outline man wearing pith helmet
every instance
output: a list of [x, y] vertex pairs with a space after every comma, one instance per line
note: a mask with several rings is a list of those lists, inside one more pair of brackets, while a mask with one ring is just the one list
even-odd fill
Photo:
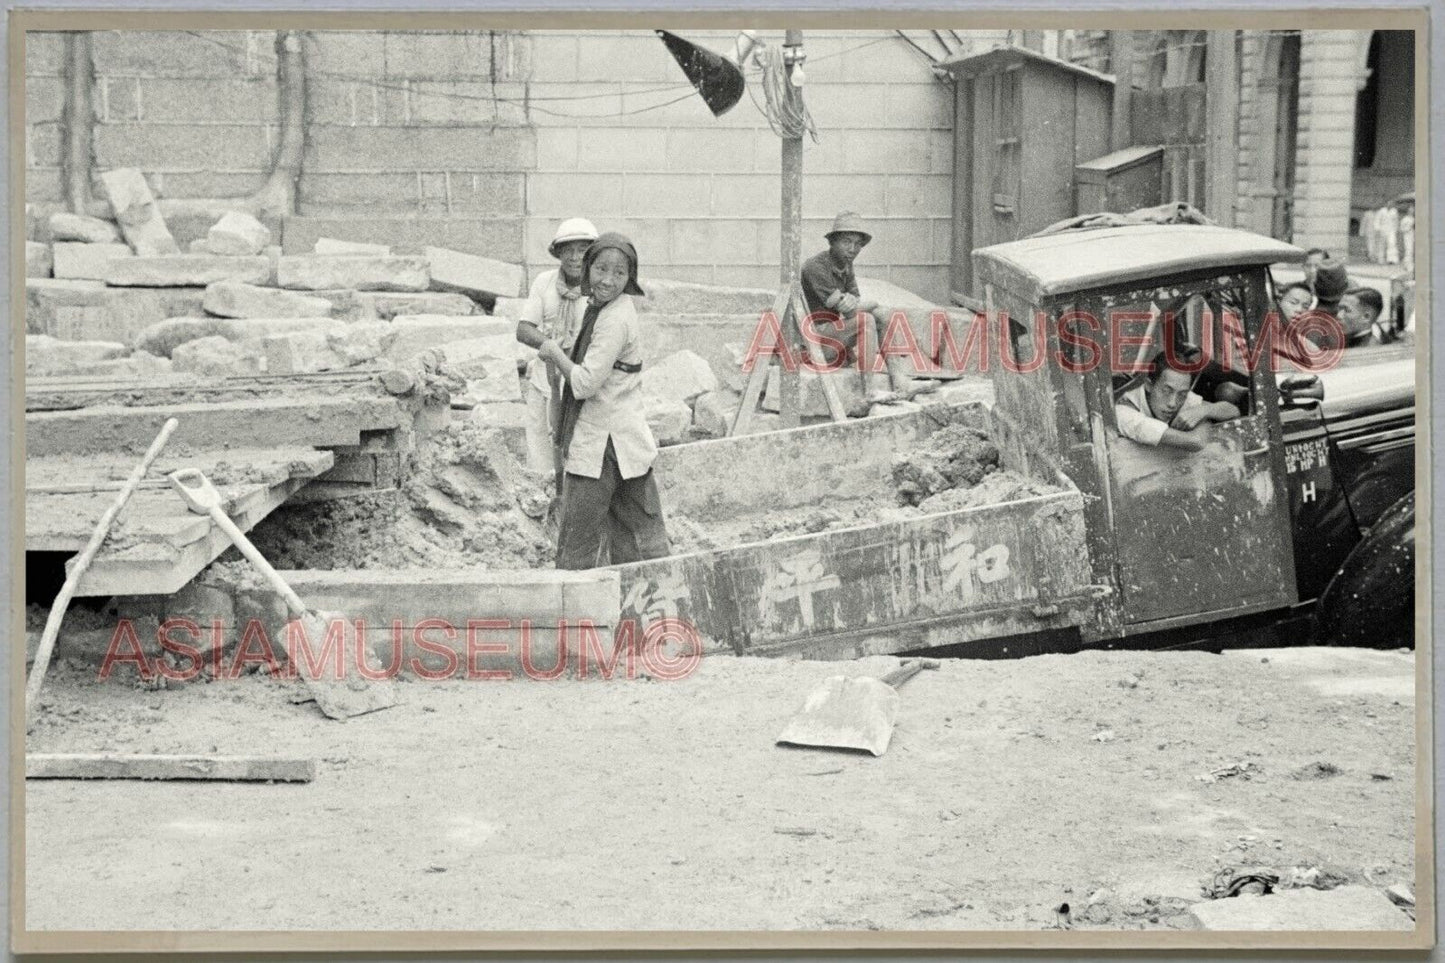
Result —
[[[587, 302], [582, 295], [583, 263], [586, 250], [598, 236], [598, 230], [588, 219], [578, 217], [565, 220], [558, 227], [548, 247], [549, 253], [559, 261], [559, 267], [538, 274], [524, 303], [516, 334], [517, 340], [535, 350], [549, 338], [556, 340], [564, 350], [572, 348]], [[559, 406], [560, 384], [550, 383], [547, 366], [533, 355], [528, 362], [527, 411], [526, 434], [529, 468], [536, 471], [551, 471], [555, 468], [551, 426]]]
[[[830, 231], [825, 235], [830, 247], [808, 259], [801, 269], [801, 284], [807, 309], [818, 332], [844, 342], [853, 361], [862, 355], [869, 361], [864, 373], [865, 405], [848, 413], [855, 416], [865, 415], [872, 405], [893, 401], [936, 389], [936, 382], [914, 380], [909, 370], [910, 359], [891, 356], [886, 359], [887, 374], [874, 373], [873, 366], [890, 314], [873, 301], [861, 299], [853, 266], [856, 257], [872, 238], [856, 212], [846, 211], [837, 215]], [[837, 357], [827, 357], [830, 364], [837, 361]], [[829, 346], [824, 345], [824, 354], [830, 354]]]

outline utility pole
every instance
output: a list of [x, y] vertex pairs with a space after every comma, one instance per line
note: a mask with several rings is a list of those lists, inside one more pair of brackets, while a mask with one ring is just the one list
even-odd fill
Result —
[[[785, 130], [781, 142], [780, 290], [789, 292], [798, 281], [801, 263], [801, 237], [803, 130]], [[800, 117], [803, 110], [801, 88], [791, 83], [794, 64], [801, 70], [802, 46], [802, 30], [786, 30], [783, 47], [785, 68], [784, 99], [790, 112]], [[801, 392], [797, 372], [789, 372], [785, 365], [780, 372], [780, 417], [783, 427], [797, 427], [800, 423]], [[785, 343], [796, 355], [800, 354], [802, 321], [790, 303], [779, 317]]]

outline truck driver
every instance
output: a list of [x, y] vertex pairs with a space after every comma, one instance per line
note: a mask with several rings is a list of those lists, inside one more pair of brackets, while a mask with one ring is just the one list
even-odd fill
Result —
[[1207, 439], [1205, 433], [1194, 430], [1206, 422], [1222, 422], [1240, 417], [1241, 409], [1228, 401], [1207, 402], [1194, 392], [1195, 374], [1190, 371], [1200, 367], [1201, 356], [1198, 349], [1187, 349], [1172, 357], [1162, 349], [1151, 361], [1146, 379], [1122, 394], [1116, 401], [1116, 416], [1120, 435], [1143, 445], [1165, 446], [1196, 452], [1202, 450]]

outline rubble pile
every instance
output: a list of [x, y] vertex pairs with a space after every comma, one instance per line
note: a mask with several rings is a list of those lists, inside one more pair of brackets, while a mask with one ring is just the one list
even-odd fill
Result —
[[[220, 211], [204, 236], [191, 241], [183, 252], [170, 231], [142, 174], [124, 168], [102, 174], [101, 184], [117, 221], [67, 212], [30, 218], [26, 250], [27, 374], [32, 378], [52, 376], [141, 377], [182, 373], [206, 378], [323, 372], [382, 362], [404, 362], [427, 347], [511, 333], [508, 321], [480, 319], [499, 298], [519, 295], [524, 281], [521, 266], [437, 247], [402, 250], [321, 238], [311, 253], [283, 253], [267, 223], [245, 210]], [[517, 345], [511, 340], [467, 353], [472, 361], [482, 354], [494, 363], [474, 378], [490, 377], [488, 398], [520, 401]], [[509, 363], [513, 371], [503, 379], [497, 373]]]

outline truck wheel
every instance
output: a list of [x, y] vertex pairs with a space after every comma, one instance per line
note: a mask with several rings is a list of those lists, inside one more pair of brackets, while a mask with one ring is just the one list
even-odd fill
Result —
[[1316, 615], [1315, 644], [1380, 648], [1414, 647], [1415, 583], [1414, 492], [1409, 493], [1385, 511], [1347, 557], [1319, 599]]

